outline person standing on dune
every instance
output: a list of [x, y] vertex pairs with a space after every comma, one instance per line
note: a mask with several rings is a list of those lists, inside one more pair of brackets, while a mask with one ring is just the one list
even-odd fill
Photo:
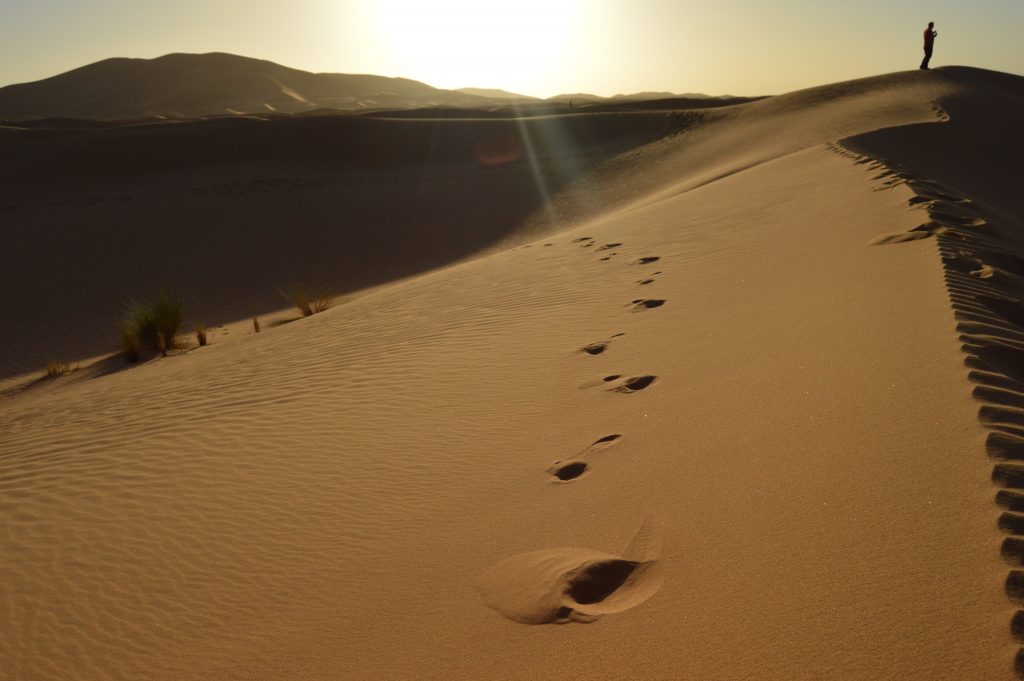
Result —
[[927, 70], [929, 69], [929, 63], [932, 55], [934, 40], [937, 36], [937, 31], [934, 30], [934, 22], [930, 22], [924, 32], [924, 51], [925, 55], [920, 67], [920, 69]]

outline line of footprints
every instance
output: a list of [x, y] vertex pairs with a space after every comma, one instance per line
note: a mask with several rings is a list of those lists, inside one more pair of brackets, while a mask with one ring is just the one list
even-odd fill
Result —
[[[569, 483], [581, 477], [590, 470], [590, 465], [586, 459], [589, 455], [613, 446], [621, 439], [622, 434], [611, 434], [602, 437], [593, 442], [576, 457], [555, 462], [547, 471], [552, 477], [552, 481], [558, 483]], [[658, 378], [653, 375], [627, 376], [619, 374], [613, 374], [585, 382], [579, 387], [584, 389], [600, 387], [605, 390], [618, 393], [629, 394], [641, 391], [652, 385]], [[592, 236], [581, 236], [571, 242], [582, 248], [593, 248], [597, 251], [607, 253], [600, 258], [601, 261], [610, 261], [619, 255], [616, 249], [622, 246], [622, 242], [612, 242], [598, 246]], [[591, 343], [578, 349], [577, 353], [587, 356], [595, 356], [603, 354], [611, 345], [615, 339], [622, 337], [626, 333], [617, 333], [604, 340]], [[628, 306], [633, 313], [659, 308], [667, 302], [663, 299], [638, 298], [631, 301]], [[656, 271], [636, 281], [637, 286], [647, 286], [654, 283], [662, 271]], [[660, 256], [646, 256], [634, 260], [630, 265], [637, 266], [649, 265], [659, 260]]]
[[[986, 450], [995, 463], [990, 477], [999, 488], [994, 499], [1001, 510], [996, 526], [1005, 534], [1000, 549], [1001, 558], [1012, 568], [1005, 574], [1004, 591], [1016, 608], [1009, 625], [1011, 635], [1018, 644], [1024, 644], [1024, 418], [1024, 351], [1019, 342], [1024, 329], [1024, 250], [1004, 236], [1004, 229], [990, 229], [984, 210], [970, 198], [932, 179], [923, 177], [898, 164], [876, 160], [836, 144], [831, 149], [878, 173], [871, 179], [882, 184], [874, 191], [883, 191], [904, 184], [914, 195], [908, 199], [908, 208], [924, 207], [930, 220], [906, 232], [883, 235], [869, 242], [873, 245], [902, 243], [930, 237], [936, 238], [950, 301], [954, 310], [969, 380], [974, 384], [973, 397], [981, 403], [978, 416], [987, 429]], [[1019, 678], [1024, 679], [1024, 646], [1019, 646], [1013, 664]]]

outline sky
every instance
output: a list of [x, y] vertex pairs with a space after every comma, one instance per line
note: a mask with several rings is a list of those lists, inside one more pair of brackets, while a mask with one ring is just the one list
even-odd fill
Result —
[[959, 64], [1024, 74], [1024, 0], [537, 0], [75, 0], [0, 0], [0, 85], [38, 80], [109, 57], [151, 58], [174, 52], [231, 52], [315, 72], [362, 73], [413, 78], [441, 88], [488, 87], [541, 97], [580, 92], [608, 95], [646, 91], [747, 95], [775, 94], [821, 84], [917, 67], [921, 58], [923, 29], [932, 20], [939, 32], [932, 65]]

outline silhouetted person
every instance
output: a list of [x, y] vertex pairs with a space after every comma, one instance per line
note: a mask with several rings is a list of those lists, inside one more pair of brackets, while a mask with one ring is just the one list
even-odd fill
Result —
[[933, 30], [934, 22], [930, 22], [924, 32], [924, 58], [919, 69], [929, 70], [929, 63], [932, 56], [934, 40], [937, 36], [937, 31]]

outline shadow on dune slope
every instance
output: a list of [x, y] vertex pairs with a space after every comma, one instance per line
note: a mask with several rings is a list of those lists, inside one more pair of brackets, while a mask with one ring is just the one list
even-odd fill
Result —
[[268, 120], [236, 118], [173, 124], [141, 124], [90, 130], [59, 129], [3, 130], [0, 139], [0, 269], [4, 278], [2, 307], [10, 322], [0, 325], [0, 376], [38, 368], [51, 357], [81, 358], [111, 350], [124, 301], [166, 291], [182, 297], [192, 320], [214, 323], [263, 313], [286, 305], [278, 290], [294, 285], [352, 291], [451, 263], [514, 235], [531, 217], [543, 223], [550, 199], [608, 159], [677, 131], [681, 118], [668, 114], [638, 113], [504, 120], [404, 120], [341, 116]]

